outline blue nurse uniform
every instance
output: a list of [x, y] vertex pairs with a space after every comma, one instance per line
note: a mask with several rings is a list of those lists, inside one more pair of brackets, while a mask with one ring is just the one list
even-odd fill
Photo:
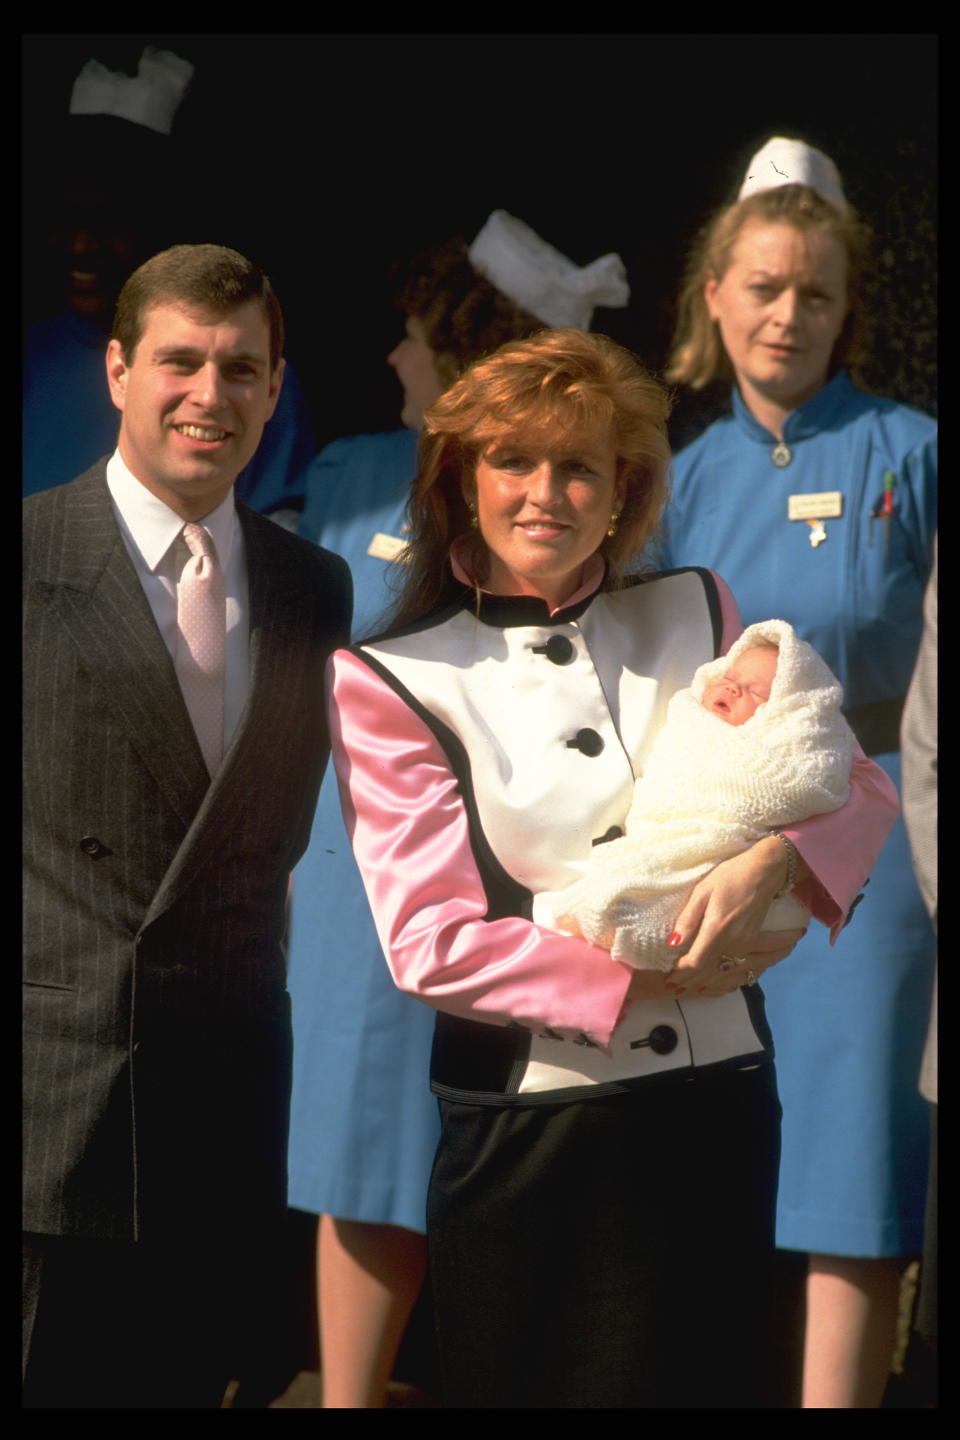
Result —
[[[432, 1010], [396, 989], [383, 957], [343, 823], [335, 778], [329, 772], [321, 791], [309, 846], [294, 875], [288, 983], [293, 1005], [294, 1073], [289, 1156], [289, 1203], [299, 1210], [367, 1222], [389, 1223], [425, 1232], [426, 1189], [439, 1134], [438, 1108], [429, 1088], [429, 1066], [435, 1016]], [[339, 439], [324, 449], [309, 470], [300, 534], [343, 556], [350, 566], [355, 586], [354, 639], [372, 634], [396, 595], [389, 582], [397, 567], [387, 558], [404, 537], [406, 501], [416, 466], [416, 432], [404, 430]]]
[[[734, 393], [732, 414], [717, 421], [677, 457], [661, 557], [665, 565], [715, 567], [732, 588], [746, 624], [768, 618], [784, 619], [817, 648], [845, 686], [846, 713], [865, 750], [899, 783], [899, 718], [918, 648], [936, 518], [935, 422], [913, 409], [860, 392], [843, 371], [785, 421], [781, 447]], [[784, 1112], [777, 1237], [781, 1249], [878, 1258], [920, 1252], [927, 1162], [927, 1118], [917, 1082], [933, 977], [934, 936], [914, 878], [903, 821], [897, 820], [862, 898], [835, 947], [815, 924], [790, 958], [763, 977]], [[789, 496], [809, 497], [798, 503], [806, 518], [788, 519]], [[893, 495], [889, 521], [879, 515], [886, 492]]]

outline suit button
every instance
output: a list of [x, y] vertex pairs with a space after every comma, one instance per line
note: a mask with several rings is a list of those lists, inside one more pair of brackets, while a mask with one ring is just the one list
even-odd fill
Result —
[[566, 742], [567, 748], [573, 748], [577, 749], [586, 756], [592, 758], [598, 756], [605, 747], [605, 743], [600, 735], [589, 727], [579, 730], [574, 738]]
[[98, 859], [103, 857], [112, 853], [96, 836], [88, 835], [81, 838], [79, 843], [82, 851], [93, 859]]
[[544, 646], [533, 646], [533, 654], [544, 654], [551, 663], [560, 666], [568, 664], [575, 657], [575, 649], [572, 643], [567, 637], [560, 635], [553, 635]]
[[674, 1028], [665, 1024], [661, 1024], [654, 1027], [646, 1039], [637, 1040], [630, 1043], [631, 1049], [649, 1046], [657, 1055], [665, 1055], [671, 1053], [676, 1047], [678, 1043], [678, 1035]]
[[624, 832], [622, 828], [612, 824], [602, 836], [593, 839], [590, 844], [594, 847], [607, 843], [623, 836]]

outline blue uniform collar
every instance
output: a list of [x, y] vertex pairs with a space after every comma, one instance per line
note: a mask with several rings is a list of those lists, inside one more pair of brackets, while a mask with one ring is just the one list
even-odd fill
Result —
[[[784, 443], [793, 443], [812, 436], [824, 430], [849, 401], [855, 389], [847, 371], [840, 371], [808, 401], [787, 416], [783, 428]], [[733, 389], [733, 410], [735, 419], [743, 432], [750, 438], [767, 446], [776, 444], [776, 437], [753, 416], [743, 401], [738, 388]]]

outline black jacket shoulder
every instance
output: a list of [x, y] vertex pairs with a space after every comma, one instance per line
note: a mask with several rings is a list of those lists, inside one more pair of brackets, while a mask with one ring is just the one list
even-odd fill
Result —
[[325, 575], [333, 586], [346, 587], [347, 596], [352, 600], [352, 579], [349, 567], [342, 557], [291, 532], [237, 499], [236, 507], [246, 538], [254, 538], [258, 548], [285, 564], [294, 573], [310, 576]]

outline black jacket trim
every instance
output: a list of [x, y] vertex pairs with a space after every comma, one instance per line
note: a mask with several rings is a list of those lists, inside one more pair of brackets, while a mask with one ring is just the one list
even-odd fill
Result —
[[513, 879], [502, 865], [485, 836], [476, 803], [469, 759], [462, 741], [449, 727], [419, 701], [387, 667], [360, 647], [353, 646], [351, 652], [377, 674], [431, 730], [444, 750], [457, 780], [468, 818], [471, 846], [485, 890], [488, 906], [484, 919], [491, 922], [502, 918], [531, 915], [532, 893]]

